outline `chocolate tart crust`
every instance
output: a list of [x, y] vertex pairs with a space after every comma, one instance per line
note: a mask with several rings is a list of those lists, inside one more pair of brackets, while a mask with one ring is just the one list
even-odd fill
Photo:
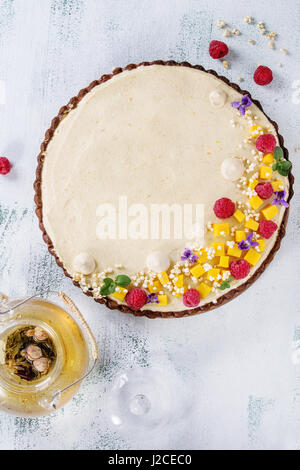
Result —
[[[72, 278], [72, 276], [67, 272], [55, 251], [51, 240], [47, 233], [43, 223], [42, 190], [41, 191], [43, 165], [45, 156], [44, 153], [57, 128], [66, 115], [77, 106], [84, 96], [88, 93], [95, 87], [107, 81], [116, 75], [125, 71], [133, 70], [141, 66], [160, 65], [186, 67], [206, 72], [218, 78], [237, 91], [243, 94], [248, 94], [253, 102], [263, 113], [275, 128], [280, 145], [284, 152], [284, 157], [287, 161], [289, 158], [288, 150], [284, 147], [284, 140], [278, 131], [278, 125], [265, 114], [260, 102], [252, 98], [249, 92], [240, 88], [237, 84], [230, 82], [225, 76], [220, 76], [213, 70], [207, 70], [199, 65], [192, 65], [187, 62], [165, 61], [158, 60], [150, 62], [142, 62], [138, 64], [130, 64], [123, 68], [115, 68], [111, 74], [105, 74], [98, 80], [93, 81], [88, 87], [81, 90], [76, 97], [71, 98], [68, 104], [60, 109], [58, 115], [52, 120], [50, 128], [46, 131], [45, 138], [41, 146], [40, 153], [37, 158], [38, 162], [36, 173], [36, 178], [34, 185], [36, 210], [35, 211], [39, 221], [39, 226], [42, 232], [43, 239], [47, 245], [49, 251], [54, 257], [58, 266], [62, 268], [66, 276]], [[285, 211], [282, 221], [277, 233], [277, 238], [273, 247], [268, 256], [262, 264], [245, 283], [223, 295], [217, 299], [216, 303], [211, 302], [205, 305], [190, 309], [175, 312], [171, 311], [165, 312], [148, 310], [134, 311], [125, 305], [119, 304], [115, 301], [109, 298], [93, 299], [99, 303], [104, 304], [110, 309], [132, 314], [136, 316], [145, 316], [149, 318], [174, 318], [191, 316], [209, 311], [221, 306], [239, 295], [252, 285], [263, 272], [273, 259], [281, 244], [281, 241], [285, 235], [289, 212], [289, 207]], [[294, 194], [293, 188], [294, 178], [290, 171], [289, 176], [289, 192], [288, 203]], [[75, 286], [80, 287], [79, 283], [73, 280]], [[89, 290], [85, 295], [92, 296], [92, 294]]]

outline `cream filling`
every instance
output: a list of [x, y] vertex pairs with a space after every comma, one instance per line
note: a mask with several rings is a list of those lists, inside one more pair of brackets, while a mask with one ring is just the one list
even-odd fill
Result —
[[[242, 195], [235, 182], [225, 180], [220, 171], [223, 160], [230, 157], [245, 157], [253, 161], [253, 145], [241, 144], [249, 134], [249, 125], [246, 119], [238, 117], [230, 102], [241, 100], [241, 95], [222, 81], [207, 73], [184, 67], [153, 65], [121, 73], [103, 84], [96, 87], [66, 116], [57, 129], [47, 148], [42, 175], [43, 220], [45, 228], [53, 243], [55, 251], [69, 274], [75, 275], [73, 260], [81, 253], [89, 253], [95, 259], [97, 272], [116, 265], [125, 266], [119, 271], [130, 276], [146, 268], [146, 257], [153, 251], [166, 252], [175, 263], [187, 244], [184, 240], [99, 240], [96, 235], [98, 220], [96, 215], [98, 206], [104, 203], [111, 203], [118, 207], [118, 196], [127, 196], [128, 204], [142, 203], [148, 206], [152, 203], [205, 204], [205, 222], [218, 222], [212, 210], [214, 202], [220, 197], [227, 197], [235, 201], [245, 201], [247, 197]], [[169, 294], [169, 306], [163, 307], [150, 303], [143, 307], [151, 310], [178, 311], [185, 308], [181, 298], [174, 298]], [[209, 96], [215, 89], [227, 93], [227, 103], [221, 108], [212, 106]], [[253, 104], [250, 109], [257, 117], [257, 123], [276, 134], [275, 129], [258, 108]], [[266, 248], [260, 261], [251, 271], [249, 278], [267, 257], [276, 239], [276, 233], [266, 244]], [[210, 295], [201, 301], [202, 305], [223, 295], [229, 290]], [[274, 221], [279, 225], [285, 211], [281, 207]], [[232, 289], [243, 283], [245, 279], [232, 284]], [[275, 179], [283, 179], [286, 188], [289, 181], [279, 175]], [[207, 245], [212, 240], [210, 232], [206, 236]], [[231, 120], [236, 121], [236, 126], [232, 128]], [[225, 241], [219, 238], [212, 241]]]

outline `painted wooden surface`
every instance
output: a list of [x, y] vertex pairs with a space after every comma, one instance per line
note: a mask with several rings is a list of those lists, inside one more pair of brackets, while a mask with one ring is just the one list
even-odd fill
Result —
[[[0, 449], [131, 449], [135, 448], [256, 449], [300, 449], [300, 366], [291, 362], [293, 344], [300, 339], [299, 265], [300, 217], [299, 181], [300, 173], [300, 154], [294, 151], [300, 144], [300, 106], [296, 88], [300, 79], [299, 49], [300, 45], [300, 0], [274, 1], [156, 0], [0, 0], [0, 7], [0, 155], [7, 155], [15, 167], [9, 176], [0, 178], [0, 290], [12, 296], [23, 295], [47, 288], [62, 288], [75, 299], [95, 331], [100, 347], [101, 360], [96, 372], [84, 385], [75, 399], [63, 410], [52, 416], [40, 419], [23, 419], [0, 414]], [[245, 79], [243, 85], [262, 102], [266, 110], [278, 123], [290, 151], [296, 178], [296, 195], [292, 204], [287, 236], [279, 253], [265, 274], [242, 296], [215, 312], [193, 318], [170, 321], [139, 319], [108, 311], [84, 296], [62, 274], [43, 243], [34, 212], [32, 185], [39, 146], [45, 130], [61, 105], [94, 79], [118, 66], [155, 58], [185, 60], [214, 68], [236, 82], [239, 75]], [[106, 415], [106, 396], [113, 377], [121, 370], [135, 365], [150, 367], [158, 364], [164, 372], [174, 371], [182, 385], [187, 406], [182, 418], [179, 405], [168, 428], [141, 442], [136, 431], [123, 436], [110, 427]], [[210, 39], [223, 39], [215, 23], [219, 18], [240, 29], [241, 36], [229, 38], [231, 70], [224, 70], [221, 63], [210, 60], [207, 51]], [[268, 48], [266, 39], [259, 35], [256, 27], [241, 22], [244, 15], [251, 15], [279, 34], [275, 52]], [[276, 74], [273, 84], [265, 88], [256, 86], [250, 77], [258, 63], [271, 66]], [[287, 48], [288, 56], [279, 52], [279, 48]], [[253, 38], [257, 44], [249, 45], [248, 38]]]

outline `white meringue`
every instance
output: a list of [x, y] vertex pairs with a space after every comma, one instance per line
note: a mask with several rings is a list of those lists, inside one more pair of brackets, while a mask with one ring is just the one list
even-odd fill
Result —
[[238, 158], [233, 157], [225, 159], [222, 163], [221, 168], [222, 177], [223, 176], [226, 180], [231, 181], [235, 181], [241, 178], [242, 177], [245, 170], [245, 168], [242, 160]]
[[170, 260], [168, 256], [164, 253], [159, 251], [154, 251], [156, 252], [151, 252], [147, 257], [146, 263], [149, 270], [159, 273], [165, 271], [169, 268], [170, 264]]
[[79, 254], [74, 258], [73, 263], [73, 267], [75, 271], [82, 274], [87, 275], [91, 274], [95, 269], [95, 261], [93, 257], [87, 253], [83, 253], [85, 252]]
[[217, 108], [220, 108], [224, 106], [227, 100], [227, 96], [226, 92], [220, 89], [216, 89], [210, 93], [209, 98], [211, 105]]

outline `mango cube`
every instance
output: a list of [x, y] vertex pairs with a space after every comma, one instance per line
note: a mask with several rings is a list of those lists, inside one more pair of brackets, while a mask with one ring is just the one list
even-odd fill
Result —
[[270, 220], [278, 213], [278, 209], [277, 209], [276, 205], [272, 205], [270, 204], [263, 209], [261, 211], [266, 220]]
[[236, 210], [233, 215], [236, 220], [240, 223], [242, 223], [245, 218], [245, 217], [244, 213], [239, 210]]
[[198, 279], [200, 277], [205, 273], [205, 271], [201, 264], [197, 264], [197, 265], [190, 269], [191, 275]]
[[250, 128], [250, 133], [253, 138], [257, 138], [265, 133], [262, 126], [258, 125], [252, 125]]
[[223, 268], [228, 268], [229, 266], [229, 257], [227, 256], [220, 256], [219, 266]]
[[213, 231], [215, 236], [223, 236], [227, 235], [228, 236], [230, 232], [229, 228], [229, 224], [227, 223], [215, 223], [217, 224], [213, 224]]
[[228, 247], [227, 251], [227, 255], [230, 256], [238, 258], [240, 258], [242, 253], [242, 250], [239, 249], [237, 244], [235, 244], [232, 248]]
[[153, 284], [148, 284], [148, 289], [150, 293], [157, 293], [163, 290], [163, 288], [160, 282], [159, 281], [155, 281], [153, 282], [151, 283]]
[[241, 230], [236, 230], [235, 233], [235, 241], [238, 242], [239, 242], [246, 239], [246, 235], [245, 231]]
[[177, 276], [178, 278], [176, 282], [175, 281], [175, 286], [179, 288], [183, 287], [184, 282], [184, 278], [183, 274], [181, 274]]
[[121, 301], [123, 301], [125, 298], [128, 291], [128, 290], [121, 287], [118, 287], [118, 291], [116, 290], [111, 296]]
[[280, 191], [284, 190], [284, 185], [282, 181], [278, 180], [274, 181], [272, 181], [271, 184], [273, 188], [274, 191]]
[[259, 183], [260, 182], [256, 179], [255, 179], [249, 183], [248, 187], [252, 190], [256, 189], [255, 188]]
[[160, 306], [167, 306], [168, 304], [168, 299], [167, 295], [163, 294], [159, 295], [158, 294], [157, 298], [159, 302]]
[[273, 153], [267, 153], [269, 154], [265, 154], [263, 158], [263, 163], [267, 164], [265, 165], [269, 165], [273, 164], [274, 160], [274, 158]]
[[211, 243], [211, 248], [212, 246], [215, 250], [215, 256], [220, 256], [225, 255], [225, 244], [223, 242], [217, 243], [219, 242], [215, 242]]
[[196, 260], [200, 263], [203, 263], [207, 261], [207, 252], [203, 249], [199, 251], [197, 251], [195, 252], [198, 257], [198, 260]]
[[251, 197], [248, 201], [253, 210], [257, 210], [263, 204], [263, 200], [257, 195], [252, 197]]
[[244, 224], [245, 228], [247, 228], [253, 231], [257, 231], [259, 227], [259, 223], [252, 219], [250, 219], [244, 222], [246, 223]]
[[208, 271], [207, 272], [207, 279], [212, 280], [210, 281], [217, 280], [217, 278], [220, 274], [220, 269], [216, 268], [213, 268]]
[[254, 264], [255, 266], [260, 259], [261, 257], [261, 254], [252, 248], [250, 248], [246, 255], [244, 259], [250, 264], [254, 266]]
[[258, 239], [256, 240], [258, 243], [258, 245], [260, 252], [263, 252], [265, 248], [265, 239]]
[[206, 298], [211, 291], [212, 287], [203, 282], [195, 289], [197, 289], [200, 294], [200, 295], [202, 299]]
[[268, 166], [261, 166], [259, 170], [259, 175], [260, 179], [266, 180], [271, 179], [272, 175], [272, 167]]
[[167, 273], [166, 272], [162, 272], [158, 274], [158, 277], [162, 285], [167, 284], [169, 281], [169, 277]]

